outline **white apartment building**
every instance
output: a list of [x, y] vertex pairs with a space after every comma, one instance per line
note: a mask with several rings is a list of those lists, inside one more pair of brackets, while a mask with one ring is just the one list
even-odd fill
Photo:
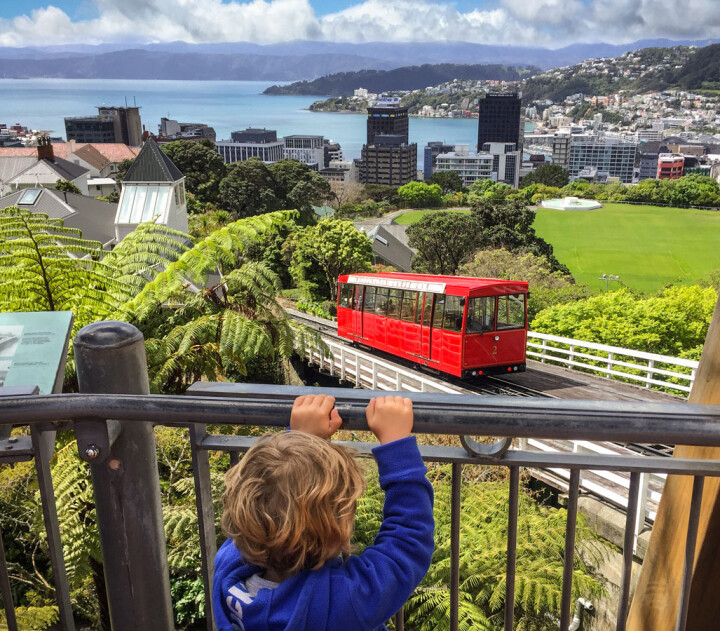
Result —
[[308, 135], [292, 135], [283, 138], [284, 144], [283, 157], [286, 159], [294, 159], [304, 163], [316, 170], [322, 169], [324, 165], [324, 140], [323, 136]]
[[571, 180], [577, 179], [582, 169], [594, 168], [601, 172], [606, 172], [609, 177], [617, 177], [624, 183], [631, 183], [633, 179], [633, 173], [638, 144], [634, 142], [626, 142], [619, 138], [614, 138], [583, 140], [572, 138], [568, 167]]
[[458, 173], [463, 181], [463, 185], [469, 187], [474, 181], [485, 179], [491, 179], [493, 172], [493, 156], [489, 153], [470, 153], [468, 144], [457, 144], [453, 152], [439, 154], [436, 159], [436, 164], [434, 172], [452, 171]]
[[224, 162], [231, 163], [243, 161], [253, 158], [259, 158], [266, 163], [273, 163], [283, 159], [285, 145], [283, 140], [263, 143], [243, 142], [236, 142], [232, 140], [224, 140], [216, 142], [216, 150], [223, 158]]
[[519, 182], [520, 172], [522, 165], [522, 151], [517, 150], [515, 143], [491, 142], [493, 143], [485, 143], [482, 148], [484, 153], [490, 154], [492, 158], [492, 168], [493, 178], [500, 182], [503, 182], [515, 188], [519, 188]]

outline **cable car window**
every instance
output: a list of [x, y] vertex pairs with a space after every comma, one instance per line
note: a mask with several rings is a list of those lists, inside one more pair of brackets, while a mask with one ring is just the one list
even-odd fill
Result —
[[364, 311], [368, 313], [374, 312], [375, 305], [376, 291], [376, 287], [366, 287], [364, 297]]
[[425, 300], [422, 321], [422, 326], [430, 326], [432, 309], [433, 299], [433, 295], [425, 293]]
[[359, 285], [356, 285], [355, 288], [354, 305], [354, 309], [360, 311], [362, 310], [363, 296], [363, 286]]
[[444, 317], [443, 322], [443, 328], [446, 330], [459, 332], [462, 328], [462, 322], [464, 306], [464, 299], [459, 296], [447, 296], [446, 300]]
[[519, 328], [524, 328], [525, 324], [525, 294], [513, 294], [511, 295], [498, 296], [497, 326], [497, 330]]
[[443, 293], [442, 295], [436, 295], [435, 304], [433, 318], [433, 327], [438, 329], [442, 328], [442, 324], [445, 305], [446, 297]]
[[400, 315], [402, 296], [402, 290], [394, 289], [389, 290], [389, 295], [387, 309], [387, 316], [392, 318], [399, 319]]
[[401, 320], [408, 322], [413, 322], [415, 318], [416, 302], [418, 296], [418, 292], [412, 291], [404, 291], [401, 312]]
[[467, 318], [466, 333], [475, 333], [495, 330], [495, 296], [485, 296], [487, 297], [472, 298], [469, 304]]
[[349, 284], [344, 283], [340, 285], [339, 298], [339, 306], [347, 308], [353, 308], [353, 298], [354, 286]]
[[390, 289], [377, 287], [376, 289], [375, 308], [375, 314], [380, 315], [386, 315], [388, 302], [389, 290]]
[[[422, 304], [423, 298], [427, 295], [422, 292], [418, 292], [418, 302], [417, 309], [415, 309], [415, 324], [420, 324], [422, 321]], [[429, 301], [432, 302], [432, 296], [430, 296]]]

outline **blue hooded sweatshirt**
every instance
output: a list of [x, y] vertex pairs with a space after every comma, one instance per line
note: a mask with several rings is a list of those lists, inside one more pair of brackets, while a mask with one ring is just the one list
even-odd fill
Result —
[[253, 598], [249, 593], [244, 581], [263, 570], [257, 566], [247, 563], [229, 538], [216, 554], [213, 582], [213, 610], [218, 631], [378, 631], [386, 629], [384, 623], [400, 609], [427, 572], [434, 548], [433, 491], [425, 476], [426, 470], [418, 449], [415, 437], [408, 437], [372, 449], [378, 465], [380, 486], [386, 492], [382, 524], [373, 544], [356, 556], [350, 556], [345, 562], [340, 558], [330, 560], [319, 570], [304, 571], [285, 580], [273, 589], [261, 588]]

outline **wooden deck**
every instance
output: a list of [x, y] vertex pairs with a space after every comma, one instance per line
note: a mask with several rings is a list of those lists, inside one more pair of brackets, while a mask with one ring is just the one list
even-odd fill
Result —
[[513, 374], [501, 379], [552, 395], [559, 398], [616, 401], [684, 402], [685, 399], [650, 389], [592, 375], [554, 365], [527, 360], [527, 372]]

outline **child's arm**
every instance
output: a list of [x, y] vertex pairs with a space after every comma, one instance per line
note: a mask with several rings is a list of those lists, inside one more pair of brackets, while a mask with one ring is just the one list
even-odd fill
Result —
[[341, 425], [342, 420], [338, 412], [334, 407], [335, 400], [333, 396], [321, 395], [307, 395], [298, 397], [295, 401], [291, 411], [290, 426], [291, 430], [313, 434], [322, 438], [330, 438]]
[[413, 420], [411, 399], [387, 396], [370, 401], [366, 413], [368, 425], [382, 444], [373, 450], [378, 465], [380, 484], [386, 494], [383, 512], [383, 522], [373, 544], [365, 549], [359, 556], [350, 557], [345, 566], [348, 578], [348, 595], [357, 616], [369, 628], [376, 628], [397, 612], [422, 580], [429, 567], [434, 547], [433, 490], [425, 476], [426, 470], [415, 440], [411, 435]]

